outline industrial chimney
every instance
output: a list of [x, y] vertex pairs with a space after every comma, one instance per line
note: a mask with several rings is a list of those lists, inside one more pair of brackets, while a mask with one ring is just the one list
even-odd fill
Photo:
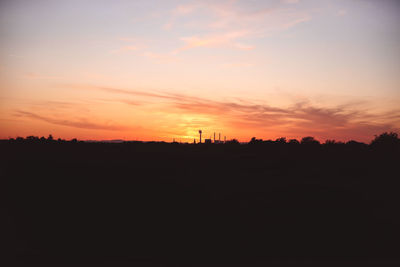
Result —
[[199, 130], [200, 139], [199, 143], [203, 142], [202, 141], [202, 130]]

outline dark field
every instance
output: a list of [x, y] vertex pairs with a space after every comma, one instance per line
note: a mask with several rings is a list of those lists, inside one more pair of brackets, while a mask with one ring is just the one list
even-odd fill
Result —
[[400, 150], [398, 145], [369, 146], [361, 143], [337, 144], [293, 144], [269, 142], [242, 145], [230, 144], [193, 145], [158, 143], [123, 143], [119, 144], [70, 142], [16, 142], [2, 141], [0, 145], [1, 157], [1, 205], [3, 241], [5, 246], [3, 259], [10, 262], [6, 265], [67, 266], [74, 264], [99, 266], [170, 266], [265, 266], [306, 264], [310, 266], [339, 266], [400, 264], [399, 166]]

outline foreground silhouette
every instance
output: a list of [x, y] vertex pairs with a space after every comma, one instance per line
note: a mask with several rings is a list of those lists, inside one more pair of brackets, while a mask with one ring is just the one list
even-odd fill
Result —
[[76, 263], [115, 266], [213, 265], [246, 266], [284, 265], [306, 263], [310, 266], [329, 266], [328, 262], [343, 266], [352, 266], [356, 263], [399, 264], [400, 258], [399, 171], [400, 141], [396, 133], [385, 133], [378, 136], [369, 144], [353, 141], [342, 143], [329, 140], [323, 144], [311, 137], [304, 138], [300, 141], [281, 138], [273, 142], [254, 138], [247, 144], [240, 144], [235, 140], [222, 144], [187, 144], [155, 142], [93, 143], [47, 138], [28, 137], [0, 141], [1, 159], [1, 195], [5, 208], [1, 211], [5, 218], [2, 227], [6, 249], [2, 258], [19, 265], [44, 264], [65, 266]]

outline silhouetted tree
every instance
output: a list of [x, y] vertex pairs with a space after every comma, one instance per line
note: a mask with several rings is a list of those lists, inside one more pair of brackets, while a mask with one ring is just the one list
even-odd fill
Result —
[[300, 142], [296, 139], [290, 139], [288, 143], [291, 144], [300, 144]]
[[398, 134], [394, 132], [385, 132], [379, 135], [380, 136], [375, 135], [375, 137], [371, 142], [371, 146], [376, 147], [385, 147], [396, 146], [400, 144], [400, 139], [398, 138]]
[[351, 140], [347, 142], [346, 144], [347, 146], [356, 147], [360, 147], [365, 146], [367, 145], [361, 142], [358, 142], [354, 140]]
[[277, 141], [274, 142], [282, 144], [286, 144], [286, 142], [287, 142], [285, 137], [281, 137], [275, 140]]
[[240, 144], [238, 140], [237, 139], [234, 139], [226, 141], [226, 144], [236, 144], [234, 145], [239, 144]]
[[261, 139], [256, 139], [256, 137], [252, 137], [249, 143], [250, 144], [259, 144], [263, 142], [263, 140]]
[[327, 145], [335, 145], [336, 143], [336, 141], [334, 140], [327, 139], [324, 144]]
[[35, 136], [27, 136], [26, 139], [27, 141], [34, 142], [39, 140], [39, 138]]
[[310, 145], [318, 145], [321, 143], [313, 137], [309, 136], [307, 137], [303, 137], [301, 141], [301, 144]]
[[50, 142], [54, 140], [52, 135], [50, 133], [47, 139], [47, 141], [51, 141]]

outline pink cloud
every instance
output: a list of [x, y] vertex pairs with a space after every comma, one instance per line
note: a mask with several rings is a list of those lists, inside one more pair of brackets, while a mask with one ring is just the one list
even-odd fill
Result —
[[[235, 1], [226, 1], [222, 2], [208, 1], [198, 1], [185, 4], [179, 5], [171, 11], [171, 16], [167, 23], [162, 26], [165, 30], [171, 30], [175, 27], [181, 27], [198, 29], [202, 29], [202, 34], [181, 37], [180, 40], [185, 43], [182, 47], [175, 50], [175, 54], [183, 50], [201, 47], [228, 47], [240, 50], [251, 50], [255, 49], [254, 44], [251, 44], [254, 38], [262, 38], [278, 31], [283, 31], [302, 23], [311, 20], [310, 12], [297, 10], [279, 5], [273, 7], [261, 8], [254, 10], [245, 9]], [[298, 1], [291, 0], [284, 3], [297, 3]], [[197, 19], [200, 17], [205, 19]]]
[[244, 31], [235, 31], [233, 32], [227, 32], [222, 34], [218, 34], [203, 36], [198, 36], [182, 37], [181, 40], [185, 42], [185, 45], [179, 49], [180, 51], [198, 47], [220, 47], [224, 46], [226, 47], [230, 47], [241, 50], [250, 50], [254, 49], [254, 46], [237, 43], [236, 40], [243, 38], [249, 34], [248, 32]]

